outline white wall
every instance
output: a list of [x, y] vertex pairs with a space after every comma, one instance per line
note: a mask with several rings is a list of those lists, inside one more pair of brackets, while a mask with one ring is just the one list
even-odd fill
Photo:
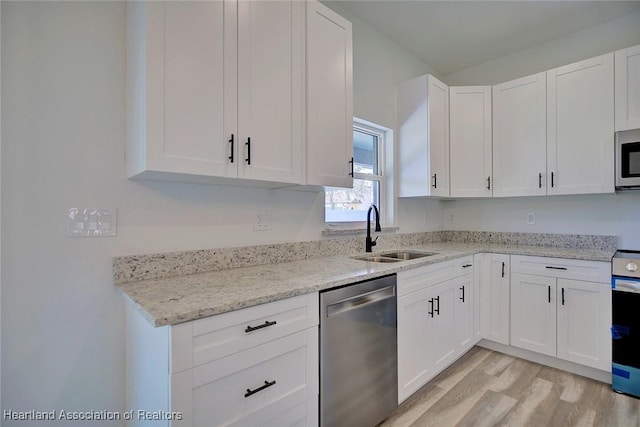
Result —
[[435, 75], [434, 70], [419, 60], [388, 38], [354, 15], [348, 10], [341, 7], [338, 1], [324, 1], [321, 2], [352, 22], [354, 54], [353, 62], [354, 72], [354, 116], [361, 118], [389, 128], [395, 128], [395, 122], [396, 88], [398, 84], [418, 76], [429, 73]]
[[[1, 307], [2, 305], [1, 301], [2, 289], [2, 279], [1, 281], [2, 274], [1, 270], [2, 260], [1, 254], [2, 238], [1, 228], [2, 206], [1, 200], [2, 177], [1, 157], [2, 147], [2, 140], [1, 121], [2, 115], [1, 102], [0, 105], [0, 378], [2, 378], [2, 344], [2, 336], [1, 332], [2, 328], [2, 321], [1, 323], [2, 315]], [[1, 91], [2, 82], [1, 73], [1, 48], [0, 51], [0, 99], [2, 98]], [[2, 5], [0, 2], [0, 47], [1, 45], [1, 23], [2, 19], [1, 17]], [[0, 380], [0, 403], [2, 403], [2, 385]]]
[[575, 33], [531, 48], [484, 63], [474, 67], [444, 76], [442, 80], [451, 85], [492, 85], [575, 62], [584, 59], [638, 44], [640, 44], [640, 11]]
[[[324, 226], [323, 194], [204, 185], [135, 181], [125, 179], [125, 62], [124, 29], [125, 6], [123, 2], [2, 2], [2, 165], [1, 169], [2, 219], [2, 301], [1, 314], [2, 408], [16, 410], [124, 410], [124, 303], [112, 284], [111, 257], [120, 255], [318, 239]], [[363, 118], [394, 126], [395, 82], [426, 72], [422, 65], [368, 29], [358, 24], [355, 29], [356, 71], [356, 113]], [[118, 208], [118, 237], [105, 238], [66, 238], [65, 233], [66, 211], [72, 207]], [[410, 201], [399, 208], [399, 224], [402, 232], [441, 228], [442, 214], [432, 215], [425, 221], [424, 211], [439, 209], [439, 202]], [[253, 214], [257, 210], [272, 210], [272, 232], [253, 232]], [[4, 421], [3, 426], [23, 424]]]
[[[636, 249], [640, 247], [640, 191], [630, 191], [616, 194], [504, 198], [448, 201], [443, 203], [445, 230], [467, 230], [575, 234], [619, 235], [619, 247], [623, 248]], [[535, 224], [531, 225], [527, 224], [527, 216], [530, 212], [535, 214]]]

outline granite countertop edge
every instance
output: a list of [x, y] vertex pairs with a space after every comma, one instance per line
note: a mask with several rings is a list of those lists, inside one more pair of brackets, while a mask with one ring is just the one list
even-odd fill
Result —
[[158, 327], [182, 323], [257, 305], [354, 283], [448, 260], [481, 253], [493, 253], [561, 258], [593, 261], [610, 262], [616, 250], [601, 250], [494, 244], [441, 242], [398, 248], [438, 253], [432, 256], [394, 263], [376, 263], [356, 260], [352, 257], [366, 255], [362, 252], [280, 263], [251, 266], [159, 279], [150, 279], [116, 285], [125, 300], [153, 326]]

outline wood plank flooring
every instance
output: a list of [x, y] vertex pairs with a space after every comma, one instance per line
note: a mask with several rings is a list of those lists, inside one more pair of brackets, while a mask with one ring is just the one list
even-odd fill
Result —
[[610, 385], [552, 368], [479, 347], [474, 347], [471, 351], [431, 381], [406, 401], [384, 422], [378, 427], [441, 427], [466, 426], [480, 427], [499, 426], [522, 427], [554, 426], [562, 427], [575, 426], [640, 427], [640, 399], [612, 392]]

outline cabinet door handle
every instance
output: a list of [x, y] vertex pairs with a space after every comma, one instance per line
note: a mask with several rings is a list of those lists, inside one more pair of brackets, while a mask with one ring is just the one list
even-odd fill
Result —
[[437, 303], [437, 308], [434, 309], [434, 311], [438, 316], [440, 313], [439, 307], [440, 303], [440, 298], [438, 295], [435, 299], [435, 300]]
[[551, 303], [551, 287], [549, 284], [548, 289], [548, 303]]
[[567, 268], [565, 267], [561, 267], [549, 266], [544, 267], [547, 269], [561, 270], [565, 270], [566, 272]]
[[551, 186], [553, 189], [554, 185], [554, 172], [551, 172]]
[[437, 174], [434, 174], [433, 177], [433, 183], [432, 187], [435, 188], [437, 188]]
[[244, 395], [245, 398], [257, 393], [276, 384], [276, 380], [270, 381], [272, 382], [266, 381], [265, 380], [264, 385], [253, 390], [249, 389], [247, 389], [245, 394]]
[[429, 303], [431, 308], [429, 312], [428, 310], [428, 313], [432, 319], [434, 316], [434, 299], [432, 298], [427, 302]]
[[349, 160], [351, 172], [349, 174], [353, 179], [354, 175], [354, 158], [352, 157], [350, 161]]
[[501, 277], [504, 278], [505, 276], [505, 262], [502, 262], [502, 268]]
[[539, 173], [539, 188], [542, 188], [542, 173]]
[[230, 163], [234, 163], [234, 134], [231, 134], [231, 137], [229, 141], [228, 141], [230, 144], [230, 155], [228, 158], [230, 161]]
[[491, 188], [491, 179], [490, 175], [487, 179], [487, 190], [490, 190]]
[[463, 302], [465, 302], [465, 286], [461, 286], [463, 287], [459, 288], [461, 291], [461, 297], [459, 299]]
[[563, 288], [565, 287], [561, 288], [561, 299], [562, 305], [565, 305], [565, 288]]
[[249, 137], [248, 136], [247, 141], [245, 144], [247, 148], [247, 156], [245, 160], [249, 166], [251, 163], [251, 138]]
[[265, 323], [257, 326], [247, 326], [245, 330], [245, 333], [253, 332], [253, 331], [261, 329], [272, 326], [277, 324], [277, 321], [265, 321]]
[[461, 267], [463, 268], [467, 268], [472, 266], [472, 264], [465, 264]]

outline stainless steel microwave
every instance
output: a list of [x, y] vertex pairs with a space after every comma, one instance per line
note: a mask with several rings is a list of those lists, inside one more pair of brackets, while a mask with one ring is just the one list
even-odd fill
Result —
[[615, 168], [616, 172], [615, 183], [616, 189], [620, 190], [627, 189], [640, 189], [640, 129], [621, 131], [615, 133], [615, 157], [616, 161]]

